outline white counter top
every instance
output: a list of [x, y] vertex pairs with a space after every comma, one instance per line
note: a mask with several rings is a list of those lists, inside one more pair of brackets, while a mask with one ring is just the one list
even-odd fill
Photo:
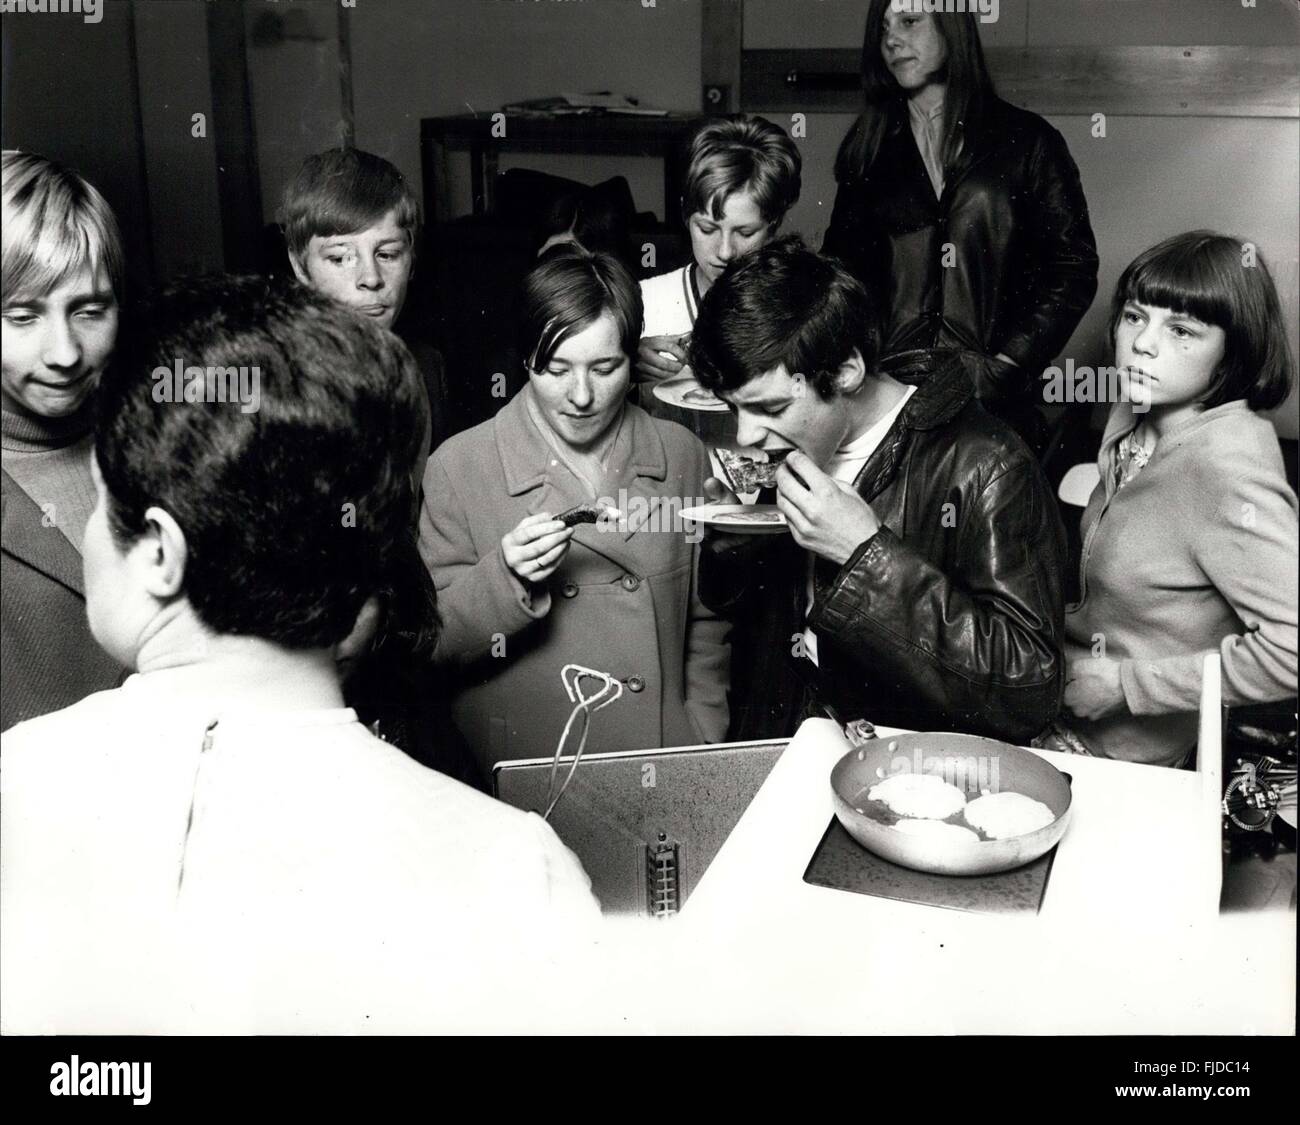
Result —
[[1073, 817], [1056, 855], [1040, 914], [992, 915], [916, 905], [810, 885], [802, 876], [833, 815], [828, 774], [848, 746], [834, 723], [813, 719], [803, 726], [701, 881], [674, 927], [687, 953], [694, 1030], [917, 1032], [1289, 1033], [1294, 1025], [1295, 915], [1288, 913], [1218, 918], [1216, 872], [1205, 869], [1219, 825], [1206, 817], [1199, 774], [1049, 753], [1041, 755], [1073, 776]]

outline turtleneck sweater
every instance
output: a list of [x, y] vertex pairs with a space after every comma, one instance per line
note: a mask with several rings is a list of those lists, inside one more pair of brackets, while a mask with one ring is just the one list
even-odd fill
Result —
[[87, 523], [97, 501], [90, 463], [93, 440], [93, 406], [88, 403], [72, 416], [56, 419], [17, 414], [6, 409], [2, 411], [2, 467], [32, 500], [46, 511], [47, 516], [80, 553]]

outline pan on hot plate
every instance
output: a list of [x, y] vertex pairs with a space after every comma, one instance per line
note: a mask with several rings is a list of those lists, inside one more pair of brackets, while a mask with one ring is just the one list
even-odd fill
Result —
[[[1009, 870], [1037, 859], [1058, 842], [1068, 826], [1072, 793], [1067, 779], [1046, 760], [1023, 748], [966, 734], [918, 733], [877, 740], [847, 752], [832, 770], [831, 779], [836, 818], [859, 844], [884, 858], [907, 867], [940, 874], [975, 874]], [[932, 820], [973, 831], [975, 838], [959, 833], [917, 835], [894, 828], [902, 817], [888, 802], [871, 798], [871, 790], [885, 780], [907, 774], [941, 778], [965, 797], [962, 806]], [[986, 795], [1014, 793], [1046, 806], [1053, 819], [1030, 832], [995, 837], [989, 832], [990, 822], [980, 817], [974, 825], [965, 816], [967, 805]]]

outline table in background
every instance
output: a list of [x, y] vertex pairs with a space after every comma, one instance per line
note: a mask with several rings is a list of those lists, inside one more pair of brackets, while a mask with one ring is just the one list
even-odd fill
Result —
[[665, 220], [673, 222], [674, 202], [680, 193], [684, 170], [684, 139], [701, 119], [695, 115], [671, 115], [655, 117], [602, 114], [578, 115], [506, 114], [505, 137], [493, 137], [493, 113], [422, 118], [421, 123], [421, 151], [426, 225], [435, 221], [442, 162], [438, 156], [449, 149], [470, 152], [473, 213], [490, 212], [499, 154], [504, 151], [555, 154], [607, 154], [659, 157], [664, 163]]

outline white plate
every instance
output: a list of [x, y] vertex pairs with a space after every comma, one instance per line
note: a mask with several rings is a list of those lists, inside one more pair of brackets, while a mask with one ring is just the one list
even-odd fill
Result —
[[680, 513], [682, 519], [734, 534], [782, 534], [788, 532], [788, 523], [775, 504], [710, 504], [684, 509]]
[[685, 379], [679, 378], [655, 384], [653, 390], [656, 397], [667, 404], [683, 409], [707, 412], [727, 412], [727, 405], [718, 399], [715, 404], [694, 402], [684, 399], [688, 392], [704, 390], [693, 377]]

